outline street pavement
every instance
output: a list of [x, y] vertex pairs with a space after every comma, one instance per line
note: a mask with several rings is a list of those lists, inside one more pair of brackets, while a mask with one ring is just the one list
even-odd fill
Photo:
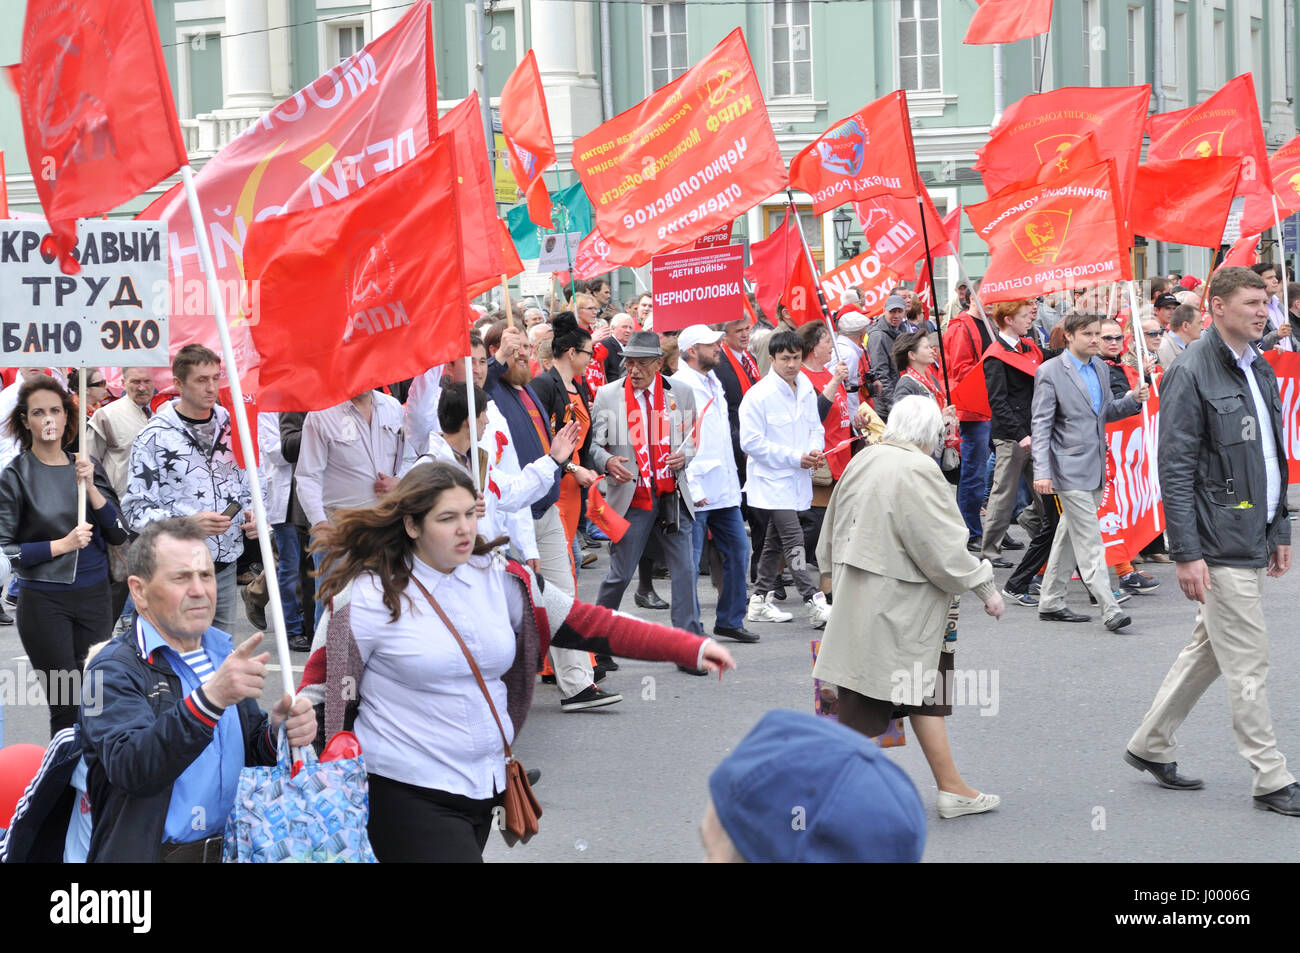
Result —
[[[1300, 840], [1300, 820], [1251, 809], [1250, 768], [1236, 751], [1224, 682], [1214, 683], [1178, 733], [1181, 768], [1206, 781], [1203, 791], [1169, 792], [1121, 761], [1124, 747], [1181, 647], [1189, 641], [1196, 609], [1178, 590], [1172, 564], [1142, 566], [1162, 584], [1152, 595], [1134, 597], [1125, 607], [1135, 622], [1122, 634], [1107, 633], [1100, 624], [1040, 623], [1035, 610], [1010, 606], [1000, 623], [986, 616], [973, 595], [963, 598], [956, 664], [976, 688], [948, 722], [956, 762], [969, 785], [1002, 796], [1001, 808], [987, 814], [941, 821], [934, 809], [935, 785], [915, 739], [889, 753], [915, 781], [930, 818], [925, 860], [960, 861], [1295, 861]], [[668, 664], [627, 661], [602, 684], [625, 695], [622, 704], [585, 712], [562, 712], [555, 688], [539, 685], [532, 711], [515, 749], [524, 765], [543, 771], [536, 792], [543, 806], [540, 835], [509, 850], [494, 833], [484, 857], [490, 862], [693, 861], [702, 856], [698, 835], [710, 771], [769, 709], [812, 710], [810, 639], [817, 637], [791, 589], [792, 623], [750, 625], [763, 639], [752, 645], [727, 643], [740, 667], [721, 679], [688, 676]], [[1265, 612], [1271, 639], [1270, 703], [1282, 752], [1300, 751], [1300, 647], [1295, 616], [1300, 570], [1265, 582]], [[5, 744], [48, 741], [47, 709], [12, 696], [13, 679], [22, 672], [22, 649], [14, 626], [0, 627], [0, 685], [4, 693]], [[593, 600], [608, 561], [604, 549], [597, 564], [581, 572], [579, 597]], [[715, 595], [705, 579], [699, 592], [707, 632], [713, 627]], [[623, 610], [666, 624], [669, 612], [636, 609], [629, 590]], [[1069, 607], [1095, 616], [1079, 583], [1073, 582]], [[253, 633], [242, 613], [236, 641]], [[277, 680], [262, 701], [267, 708], [279, 692]], [[668, 581], [659, 579], [656, 590], [667, 600]], [[999, 585], [1011, 571], [997, 571]]]

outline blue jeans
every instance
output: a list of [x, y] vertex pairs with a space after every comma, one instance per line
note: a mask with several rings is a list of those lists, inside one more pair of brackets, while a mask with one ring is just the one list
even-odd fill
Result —
[[273, 525], [272, 530], [277, 552], [276, 576], [283, 610], [286, 634], [290, 639], [303, 633], [303, 617], [297, 596], [300, 556], [297, 528], [293, 523], [287, 522]]
[[983, 531], [980, 512], [986, 493], [986, 470], [990, 454], [990, 437], [991, 423], [987, 421], [962, 421], [960, 425], [961, 443], [961, 472], [957, 495], [958, 506], [971, 537], [981, 536]]
[[[323, 614], [325, 606], [323, 602], [317, 599], [314, 604], [314, 615], [312, 631], [313, 636]], [[311, 556], [315, 570], [319, 572], [323, 558], [322, 554], [318, 553], [312, 553]], [[318, 592], [321, 583], [320, 579], [318, 576], [316, 581]]]
[[[747, 574], [750, 555], [749, 543], [739, 506], [697, 512], [692, 533], [693, 551], [693, 566], [699, 566], [707, 531], [711, 531], [722, 560], [722, 583], [717, 602], [716, 626], [734, 629], [743, 628], [747, 606]], [[697, 598], [696, 617], [700, 615]]]

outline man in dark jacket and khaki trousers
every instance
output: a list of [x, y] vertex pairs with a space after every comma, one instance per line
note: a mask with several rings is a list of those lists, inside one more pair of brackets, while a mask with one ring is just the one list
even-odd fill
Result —
[[1268, 644], [1262, 608], [1263, 578], [1281, 576], [1290, 568], [1291, 550], [1286, 501], [1286, 468], [1279, 390], [1274, 372], [1250, 343], [1261, 338], [1269, 316], [1264, 281], [1247, 268], [1229, 267], [1214, 276], [1208, 293], [1214, 323], [1165, 373], [1161, 384], [1160, 475], [1170, 547], [1180, 585], [1187, 597], [1201, 604], [1191, 643], [1182, 650], [1126, 749], [1127, 762], [1152, 774], [1162, 786], [1175, 789], [1200, 788], [1202, 782], [1177, 773], [1175, 732], [1199, 699], [1222, 672], [1226, 680], [1238, 749], [1253, 767], [1254, 807], [1300, 817], [1300, 788], [1277, 747], [1267, 698]]

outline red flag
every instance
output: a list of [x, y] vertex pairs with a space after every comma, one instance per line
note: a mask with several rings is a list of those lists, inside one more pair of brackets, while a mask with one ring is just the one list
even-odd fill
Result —
[[916, 196], [918, 187], [906, 94], [899, 89], [863, 107], [852, 115], [838, 122], [795, 157], [790, 164], [790, 184], [805, 191], [812, 197], [814, 214], [819, 215], [849, 201], [863, 201], [874, 196], [889, 195], [904, 198]]
[[[246, 469], [242, 442], [235, 431], [235, 414], [233, 400], [229, 386], [222, 386], [219, 391], [218, 400], [221, 405], [230, 415], [232, 434], [232, 449], [237, 467]], [[258, 408], [255, 398], [249, 394], [244, 394], [245, 412], [248, 420], [250, 437], [256, 462], [260, 463], [260, 451], [258, 443]]]
[[[212, 240], [217, 277], [225, 298], [236, 362], [245, 393], [256, 392], [259, 357], [251, 337], [249, 322], [240, 314], [244, 272], [244, 241], [252, 223], [282, 213], [322, 207], [361, 188], [378, 176], [411, 161], [437, 135], [435, 72], [430, 38], [431, 7], [428, 0], [420, 0], [396, 25], [266, 114], [211, 158], [194, 180], [202, 212]], [[178, 185], [143, 211], [138, 219], [167, 221], [169, 232], [171, 313], [169, 346], [173, 355], [185, 344], [200, 343], [220, 353], [218, 336], [197, 251], [188, 204]], [[170, 367], [154, 374], [160, 390], [171, 387]]]
[[248, 276], [261, 282], [260, 303], [254, 317], [253, 338], [262, 355], [260, 409], [280, 411], [316, 410], [333, 406], [366, 389], [411, 376], [469, 353], [465, 290], [459, 255], [459, 222], [453, 140], [445, 135], [402, 167], [355, 194], [323, 208], [287, 214], [262, 221], [252, 229], [246, 248]]
[[798, 225], [787, 208], [782, 224], [764, 239], [750, 245], [750, 266], [745, 270], [744, 277], [754, 286], [755, 300], [772, 323], [776, 324], [776, 306], [789, 281], [797, 258], [803, 256], [801, 239], [797, 231]]
[[800, 248], [782, 295], [782, 300], [789, 311], [791, 322], [797, 327], [823, 318], [817, 294], [816, 279], [810, 266], [807, 257]]
[[592, 485], [588, 490], [587, 514], [589, 519], [608, 536], [613, 543], [620, 542], [630, 525], [624, 517], [611, 509], [596, 485]]
[[[1269, 175], [1272, 185], [1272, 192], [1277, 201], [1277, 215], [1280, 220], [1300, 211], [1300, 135], [1278, 149], [1269, 160]], [[1273, 203], [1269, 196], [1252, 193], [1245, 196], [1241, 225], [1243, 232], [1262, 232], [1275, 226], [1275, 220]]]
[[745, 313], [749, 320], [749, 326], [752, 328], [757, 324], [758, 318], [753, 306], [750, 302], [748, 292], [742, 295], [742, 306]]
[[763, 91], [755, 73], [741, 29], [737, 28], [685, 74], [574, 143], [573, 164], [594, 207], [596, 226], [610, 245], [612, 260], [631, 266], [642, 265], [655, 254], [684, 246], [709, 233], [786, 186], [786, 172], [767, 113]]
[[1222, 156], [1240, 156], [1243, 161], [1236, 190], [1237, 194], [1262, 193], [1267, 199], [1271, 183], [1268, 176], [1269, 162], [1251, 73], [1244, 73], [1230, 81], [1202, 103], [1176, 112], [1151, 115], [1146, 122], [1146, 130], [1150, 137], [1147, 153], [1147, 161]]
[[1142, 144], [1142, 130], [1150, 100], [1150, 85], [1126, 87], [1070, 87], [1024, 97], [1006, 110], [984, 147], [978, 151], [974, 168], [981, 173], [989, 196], [1038, 174], [1041, 168], [1078, 140], [1094, 132], [1100, 157], [1114, 159], [1122, 194], [1127, 194], [1135, 176]]
[[972, 18], [963, 42], [967, 44], [988, 44], [1009, 43], [1049, 32], [1052, 13], [1052, 0], [977, 0], [980, 4]]
[[1076, 286], [1128, 280], [1131, 276], [1125, 220], [1113, 161], [1107, 161], [1051, 181], [1019, 190], [1007, 190], [980, 204], [966, 207], [967, 215], [981, 237], [990, 245], [991, 258], [982, 283], [981, 298], [984, 303], [1027, 298]]
[[1240, 157], [1214, 156], [1203, 159], [1153, 160], [1139, 167], [1129, 212], [1131, 231], [1151, 239], [1175, 243], [1217, 247], [1229, 213], [1240, 171]]
[[920, 269], [920, 273], [914, 289], [916, 296], [921, 302], [926, 315], [932, 315], [934, 311], [933, 300], [933, 290], [930, 280], [930, 270], [923, 265]]
[[42, 244], [43, 254], [58, 254], [63, 271], [73, 274], [81, 270], [70, 254], [77, 243], [76, 218], [102, 215], [130, 200], [187, 164], [188, 160], [159, 43], [152, 5], [148, 0], [29, 0], [24, 21], [21, 64], [8, 69], [21, 106], [24, 137], [35, 188], [52, 233]]
[[609, 260], [611, 254], [609, 244], [600, 234], [598, 229], [594, 229], [579, 241], [574, 260], [573, 275], [580, 280], [586, 280], [612, 272], [619, 265]]
[[460, 249], [466, 285], [472, 287], [486, 281], [499, 282], [506, 270], [504, 253], [497, 238], [499, 231], [492, 170], [489, 163], [477, 91], [473, 93], [442, 116], [440, 130], [442, 134], [452, 133], [455, 146], [458, 181], [457, 201], [460, 212], [461, 245]]
[[962, 208], [959, 204], [942, 219], [943, 230], [947, 240], [936, 249], [932, 249], [932, 255], [936, 257], [955, 256], [960, 255], [961, 216]]
[[1217, 268], [1237, 266], [1242, 267], [1250, 267], [1258, 263], [1259, 259], [1258, 255], [1259, 233], [1250, 235], [1244, 235], [1235, 242], [1224, 256]]
[[[909, 197], [880, 196], [854, 204], [867, 242], [878, 255], [884, 267], [902, 274], [914, 274], [914, 263], [926, 254], [922, 236], [921, 212], [914, 195]], [[939, 216], [926, 189], [922, 186], [925, 214], [925, 233], [929, 238], [933, 255], [939, 255], [947, 234], [943, 220]]]
[[[485, 278], [474, 284], [467, 283], [467, 296], [474, 298], [495, 287], [500, 283], [502, 276], [507, 278], [516, 276], [525, 270], [515, 247], [508, 228], [503, 220], [496, 218], [497, 242], [500, 246], [503, 259], [503, 268], [500, 274], [489, 278]], [[462, 267], [464, 267], [464, 255], [462, 255]]]
[[540, 228], [552, 229], [551, 200], [544, 181], [544, 171], [557, 160], [544, 93], [533, 49], [529, 50], [503, 86], [500, 98], [500, 116], [503, 134], [509, 154], [509, 167], [518, 187], [526, 196], [530, 220]]
[[4, 151], [0, 149], [0, 218], [5, 219], [9, 219], [9, 210], [7, 188], [7, 183], [4, 158]]

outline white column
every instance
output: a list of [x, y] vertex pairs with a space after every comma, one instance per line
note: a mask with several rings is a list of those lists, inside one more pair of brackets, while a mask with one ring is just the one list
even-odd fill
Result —
[[223, 111], [260, 112], [274, 105], [271, 77], [268, 6], [265, 0], [226, 0], [226, 13], [222, 44], [225, 93]]
[[[546, 97], [553, 135], [562, 164], [567, 164], [572, 141], [598, 126], [601, 118], [600, 91], [590, 67], [583, 71], [579, 48], [590, 50], [593, 43], [592, 17], [586, 15], [580, 24], [573, 0], [531, 0], [531, 39]], [[588, 52], [587, 63], [592, 61]]]
[[399, 2], [399, 0], [371, 0], [371, 30], [366, 39], [367, 43], [381, 35], [395, 25], [413, 4], [409, 2]]

